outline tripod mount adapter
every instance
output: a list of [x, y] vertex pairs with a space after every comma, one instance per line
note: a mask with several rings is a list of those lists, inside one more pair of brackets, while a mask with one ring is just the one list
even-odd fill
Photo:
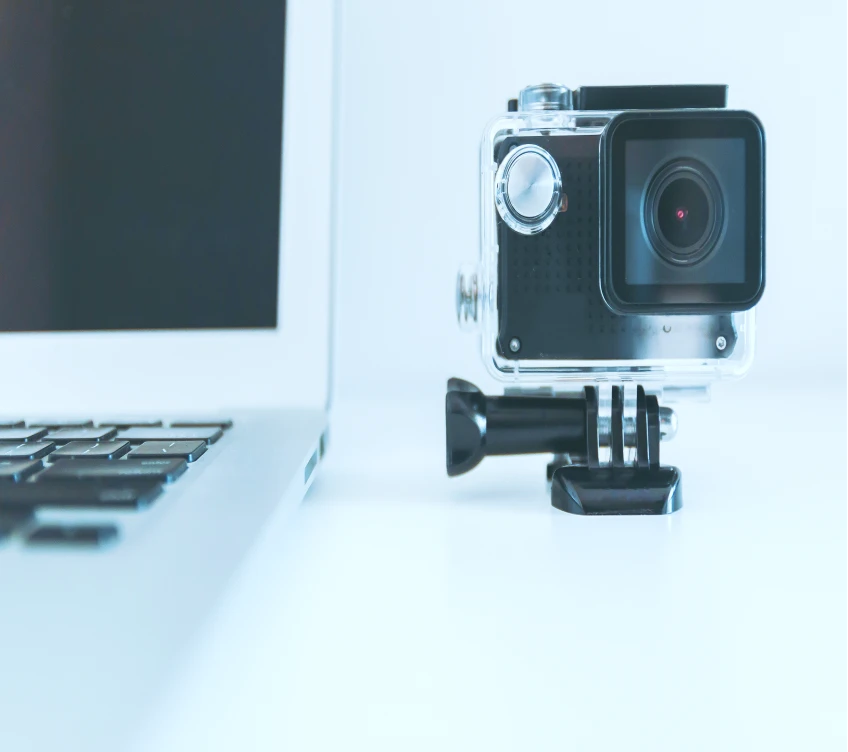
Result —
[[471, 383], [454, 377], [448, 383], [446, 398], [446, 463], [449, 476], [461, 475], [473, 469], [485, 456], [545, 453], [555, 456], [548, 466], [552, 505], [561, 511], [583, 515], [639, 515], [672, 513], [682, 506], [681, 478], [678, 468], [660, 465], [660, 444], [662, 439], [671, 439], [676, 431], [676, 416], [671, 409], [659, 406], [657, 396], [646, 393], [642, 386], [614, 385], [603, 390], [594, 386], [586, 386], [581, 394], [564, 396], [528, 393], [487, 396]]

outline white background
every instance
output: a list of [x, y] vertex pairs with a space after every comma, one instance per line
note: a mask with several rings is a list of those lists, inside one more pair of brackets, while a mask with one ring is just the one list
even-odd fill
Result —
[[[663, 448], [664, 460], [683, 468], [684, 509], [664, 517], [574, 517], [551, 508], [544, 484], [544, 457], [488, 459], [466, 477], [448, 479], [443, 469], [444, 418], [414, 401], [346, 404], [334, 415], [332, 449], [308, 496], [292, 514], [282, 509], [270, 522], [248, 563], [236, 572], [220, 618], [199, 647], [186, 683], [162, 698], [163, 722], [138, 750], [158, 752], [257, 750], [333, 752], [844, 752], [846, 745], [845, 401], [839, 394], [838, 418], [804, 431], [773, 409], [781, 394], [759, 388], [719, 405], [691, 405], [677, 439]], [[815, 463], [810, 465], [809, 437], [815, 436]]]
[[475, 338], [457, 331], [453, 289], [458, 264], [478, 259], [478, 159], [482, 129], [524, 85], [552, 80], [573, 87], [585, 84], [727, 83], [730, 107], [752, 110], [765, 125], [767, 148], [767, 288], [758, 310], [758, 352], [751, 378], [753, 384], [792, 375], [811, 383], [832, 379], [844, 385], [846, 360], [846, 6], [844, 2], [748, 2], [729, 0], [694, 3], [677, 0], [638, 2], [447, 0], [414, 3], [395, 0], [354, 0], [344, 3], [341, 140], [341, 243], [337, 378], [338, 397], [394, 392], [441, 395], [446, 377], [457, 375], [480, 381], [483, 371]]

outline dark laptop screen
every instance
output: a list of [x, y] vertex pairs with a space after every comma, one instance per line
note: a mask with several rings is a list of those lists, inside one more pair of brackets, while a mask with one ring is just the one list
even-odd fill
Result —
[[284, 0], [11, 0], [0, 3], [0, 331], [273, 327], [277, 324], [278, 259], [285, 6]]

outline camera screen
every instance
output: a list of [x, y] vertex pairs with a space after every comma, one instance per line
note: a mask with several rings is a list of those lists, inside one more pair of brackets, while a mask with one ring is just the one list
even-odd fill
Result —
[[693, 109], [662, 112], [635, 111], [622, 113], [613, 119], [602, 141], [604, 216], [601, 281], [605, 300], [616, 313], [666, 314], [671, 313], [714, 313], [747, 310], [759, 300], [764, 286], [764, 134], [756, 117], [744, 112]]
[[0, 115], [0, 331], [276, 327], [277, 321], [285, 17], [285, 0], [242, 2], [235, 0], [153, 0], [122, 2], [11, 0], [0, 10], [0, 60], [3, 64]]

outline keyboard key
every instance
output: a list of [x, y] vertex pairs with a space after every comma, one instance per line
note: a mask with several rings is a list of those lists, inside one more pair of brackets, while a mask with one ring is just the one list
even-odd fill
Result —
[[27, 543], [31, 545], [56, 545], [80, 547], [97, 547], [114, 541], [118, 536], [118, 528], [113, 525], [43, 525], [36, 528], [27, 538]]
[[50, 453], [56, 446], [53, 442], [47, 441], [41, 441], [39, 442], [34, 442], [15, 444], [0, 444], [0, 458], [11, 459], [26, 459], [30, 460], [42, 458]]
[[25, 422], [22, 420], [18, 420], [0, 419], [0, 428], [22, 428], [25, 426]]
[[31, 428], [0, 428], [0, 442], [23, 442], [36, 441], [45, 436], [49, 431], [45, 428]]
[[19, 509], [15, 508], [11, 509], [4, 509], [0, 504], [0, 542], [22, 528], [30, 523], [34, 518], [34, 514], [32, 509], [24, 508]]
[[166, 457], [180, 457], [191, 463], [198, 459], [206, 450], [207, 446], [206, 441], [147, 441], [136, 448], [130, 453], [129, 458]]
[[60, 447], [50, 455], [50, 461], [69, 458], [74, 459], [92, 458], [105, 459], [115, 459], [122, 456], [128, 452], [130, 448], [129, 442], [120, 440], [112, 440], [103, 442], [83, 441], [73, 441]]
[[83, 427], [81, 428], [66, 428], [55, 431], [51, 431], [47, 438], [57, 443], [67, 443], [73, 441], [105, 441], [113, 438], [117, 432], [117, 429], [113, 427]]
[[52, 430], [56, 430], [66, 428], [84, 428], [93, 426], [93, 421], [89, 420], [58, 420], [49, 420], [43, 419], [28, 423], [29, 427], [43, 427]]
[[42, 468], [44, 464], [39, 460], [31, 461], [0, 459], [0, 482], [9, 482], [16, 483], [27, 478]]
[[222, 435], [222, 429], [218, 427], [194, 427], [148, 428], [136, 427], [120, 432], [116, 438], [126, 440], [134, 444], [139, 444], [149, 441], [176, 441], [201, 440], [209, 444], [216, 442]]
[[210, 419], [208, 420], [198, 420], [194, 421], [184, 420], [169, 423], [171, 427], [184, 427], [188, 428], [197, 427], [218, 427], [224, 429], [228, 429], [232, 427], [233, 421], [229, 419]]
[[180, 476], [187, 468], [186, 462], [178, 458], [163, 458], [159, 459], [123, 459], [115, 460], [81, 459], [54, 463], [38, 476], [37, 482], [45, 482], [57, 480], [97, 480], [114, 485], [123, 481], [144, 480], [153, 480], [161, 482], [171, 482]]
[[98, 421], [98, 426], [114, 427], [120, 430], [124, 430], [133, 427], [161, 427], [163, 424], [161, 420], [148, 419], [142, 418], [137, 419], [127, 418]]
[[0, 515], [30, 512], [39, 507], [54, 508], [109, 509], [139, 509], [150, 505], [161, 493], [162, 487], [158, 482], [138, 481], [119, 486], [105, 484], [99, 481], [73, 480], [58, 481], [47, 483], [32, 483], [8, 484], [0, 487]]

